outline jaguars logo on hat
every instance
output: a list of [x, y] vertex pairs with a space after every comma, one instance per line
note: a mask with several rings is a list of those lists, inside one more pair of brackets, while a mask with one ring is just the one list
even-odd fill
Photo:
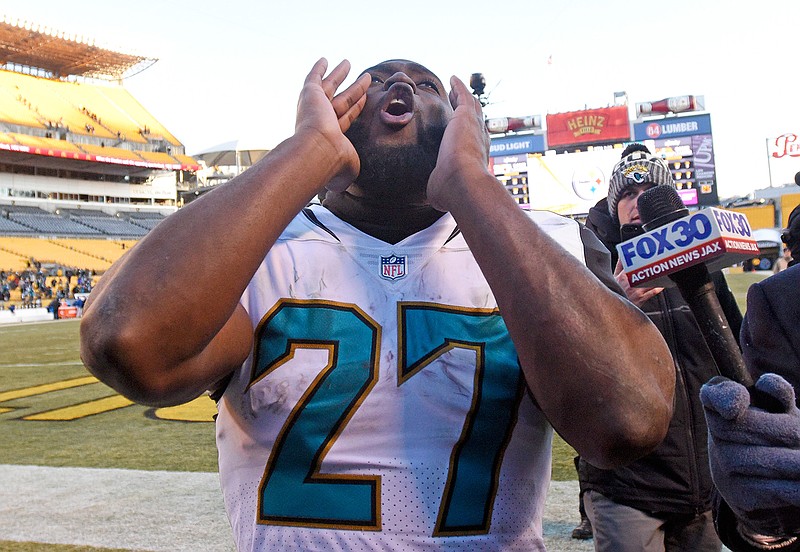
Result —
[[626, 178], [631, 179], [638, 184], [648, 181], [650, 173], [648, 167], [642, 164], [636, 164], [623, 168], [622, 173]]

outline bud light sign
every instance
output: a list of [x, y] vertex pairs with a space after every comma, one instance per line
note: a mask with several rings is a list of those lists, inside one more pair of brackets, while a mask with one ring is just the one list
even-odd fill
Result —
[[759, 251], [746, 216], [740, 213], [711, 208], [691, 214], [622, 243], [617, 246], [623, 270], [631, 286], [666, 286], [673, 285], [669, 275], [699, 263], [707, 263], [709, 270], [717, 270], [758, 255]]

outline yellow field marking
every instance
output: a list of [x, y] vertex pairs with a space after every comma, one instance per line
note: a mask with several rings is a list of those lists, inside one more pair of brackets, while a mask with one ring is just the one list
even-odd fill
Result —
[[201, 422], [209, 422], [213, 421], [213, 417], [217, 412], [216, 404], [209, 396], [203, 395], [187, 403], [181, 405], [156, 409], [154, 414], [157, 418], [165, 420]]
[[135, 404], [121, 395], [113, 395], [113, 396], [43, 412], [23, 417], [22, 420], [51, 421], [69, 421], [126, 407]]
[[77, 378], [29, 387], [10, 391], [0, 392], [0, 403], [20, 398], [23, 398], [59, 390], [67, 389], [80, 386], [100, 382], [94, 376], [86, 376]]
[[[70, 421], [97, 414], [108, 412], [129, 406], [135, 403], [119, 395], [115, 395], [26, 416], [19, 419], [33, 421]], [[173, 407], [159, 408], [154, 410], [155, 418], [171, 421], [202, 422], [213, 422], [213, 417], [217, 412], [215, 402], [205, 395], [187, 403]], [[13, 390], [0, 392], [0, 403], [16, 399], [30, 397], [56, 391], [92, 384], [100, 383], [93, 375], [70, 379]], [[0, 415], [17, 409], [8, 407], [0, 407]]]

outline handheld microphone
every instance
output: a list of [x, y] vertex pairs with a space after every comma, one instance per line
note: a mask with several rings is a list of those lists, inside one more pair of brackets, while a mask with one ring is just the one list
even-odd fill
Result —
[[[693, 313], [720, 372], [724, 376], [751, 388], [754, 383], [746, 367], [738, 346], [738, 341], [734, 336], [720, 305], [707, 265], [701, 260], [694, 264], [671, 271], [668, 276], [674, 282]], [[685, 218], [688, 212], [676, 190], [668, 186], [656, 186], [641, 194], [638, 200], [638, 210], [645, 230], [650, 231]], [[689, 249], [693, 244], [689, 243], [684, 245], [684, 249]]]

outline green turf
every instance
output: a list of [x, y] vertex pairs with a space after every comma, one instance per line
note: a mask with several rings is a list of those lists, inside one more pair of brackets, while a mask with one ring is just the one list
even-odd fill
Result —
[[[100, 383], [1, 402], [0, 407], [12, 408], [11, 412], [0, 413], [0, 433], [4, 438], [4, 446], [0, 448], [0, 464], [119, 468], [214, 472], [217, 468], [213, 423], [169, 421], [152, 418], [152, 409], [135, 405], [118, 410], [69, 421], [39, 421], [23, 420], [24, 416], [114, 395], [114, 391]], [[79, 321], [57, 322], [0, 327], [0, 392], [90, 375], [80, 362], [78, 346]]]
[[750, 285], [772, 275], [771, 271], [757, 271], [745, 273], [734, 273], [725, 276], [730, 288], [733, 293], [742, 312], [744, 314], [746, 310], [746, 294]]

